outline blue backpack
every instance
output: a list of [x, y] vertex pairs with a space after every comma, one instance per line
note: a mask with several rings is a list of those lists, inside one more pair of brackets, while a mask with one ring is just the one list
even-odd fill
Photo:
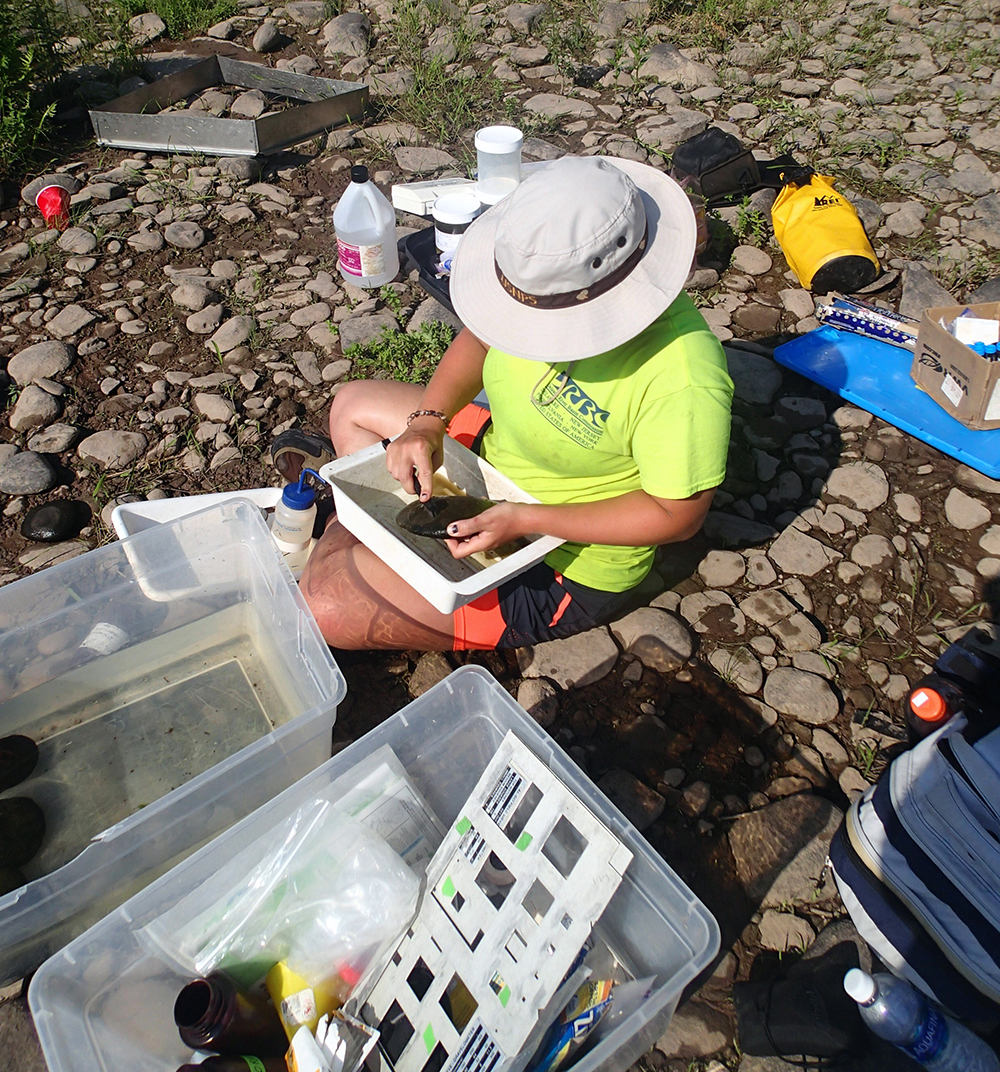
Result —
[[859, 932], [893, 972], [965, 1021], [989, 1021], [1000, 1015], [1000, 728], [981, 735], [971, 731], [964, 715], [959, 714], [930, 736], [894, 760], [877, 783], [856, 799], [831, 843], [830, 858], [838, 890]]

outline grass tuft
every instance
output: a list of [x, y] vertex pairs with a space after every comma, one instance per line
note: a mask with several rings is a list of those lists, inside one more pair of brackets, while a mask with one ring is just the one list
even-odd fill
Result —
[[662, 23], [683, 29], [696, 42], [712, 48], [724, 50], [745, 28], [756, 21], [782, 17], [787, 14], [787, 8], [778, 0], [652, 0], [649, 12], [649, 24]]
[[37, 4], [16, 0], [5, 0], [0, 6], [0, 179], [13, 175], [42, 142], [48, 131], [56, 106], [51, 86], [61, 70], [62, 62], [57, 50], [61, 27], [57, 12], [43, 0]]
[[385, 328], [379, 337], [369, 342], [356, 344], [345, 351], [345, 356], [353, 361], [349, 379], [380, 379], [422, 384], [428, 382], [453, 337], [453, 329], [440, 321], [427, 321], [411, 334]]
[[176, 41], [191, 33], [197, 33], [235, 14], [237, 10], [237, 0], [115, 0], [118, 6], [127, 19], [150, 11], [158, 14], [166, 24], [168, 36]]

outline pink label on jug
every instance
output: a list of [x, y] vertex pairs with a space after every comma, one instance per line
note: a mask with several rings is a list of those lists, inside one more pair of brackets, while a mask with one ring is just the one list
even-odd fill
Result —
[[359, 276], [362, 276], [360, 250], [358, 246], [346, 243], [338, 238], [338, 251], [339, 263], [343, 271]]
[[338, 252], [339, 264], [344, 272], [357, 276], [376, 276], [382, 274], [385, 270], [385, 257], [382, 245], [367, 246], [350, 244], [338, 239]]

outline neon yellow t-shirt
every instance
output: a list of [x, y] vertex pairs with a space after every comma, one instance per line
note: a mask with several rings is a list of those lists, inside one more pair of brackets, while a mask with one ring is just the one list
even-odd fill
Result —
[[[482, 443], [482, 456], [524, 490], [546, 504], [562, 504], [603, 500], [640, 489], [660, 498], [683, 499], [720, 484], [725, 476], [733, 388], [721, 346], [688, 296], [683, 292], [653, 324], [628, 342], [609, 352], [574, 362], [550, 365], [511, 356], [491, 347], [484, 363], [484, 384], [494, 420]], [[654, 548], [566, 542], [547, 556], [546, 563], [572, 580], [597, 590], [625, 592], [644, 578], [652, 562]]]

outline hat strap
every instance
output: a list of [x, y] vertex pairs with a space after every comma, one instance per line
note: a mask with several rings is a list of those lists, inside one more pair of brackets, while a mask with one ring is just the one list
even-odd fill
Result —
[[526, 292], [519, 288], [508, 279], [494, 257], [494, 265], [497, 278], [508, 295], [521, 304], [539, 309], [563, 309], [573, 307], [594, 299], [605, 293], [626, 278], [634, 269], [639, 262], [647, 245], [648, 223], [642, 238], [628, 258], [616, 269], [584, 289], [555, 294], [537, 295]]

